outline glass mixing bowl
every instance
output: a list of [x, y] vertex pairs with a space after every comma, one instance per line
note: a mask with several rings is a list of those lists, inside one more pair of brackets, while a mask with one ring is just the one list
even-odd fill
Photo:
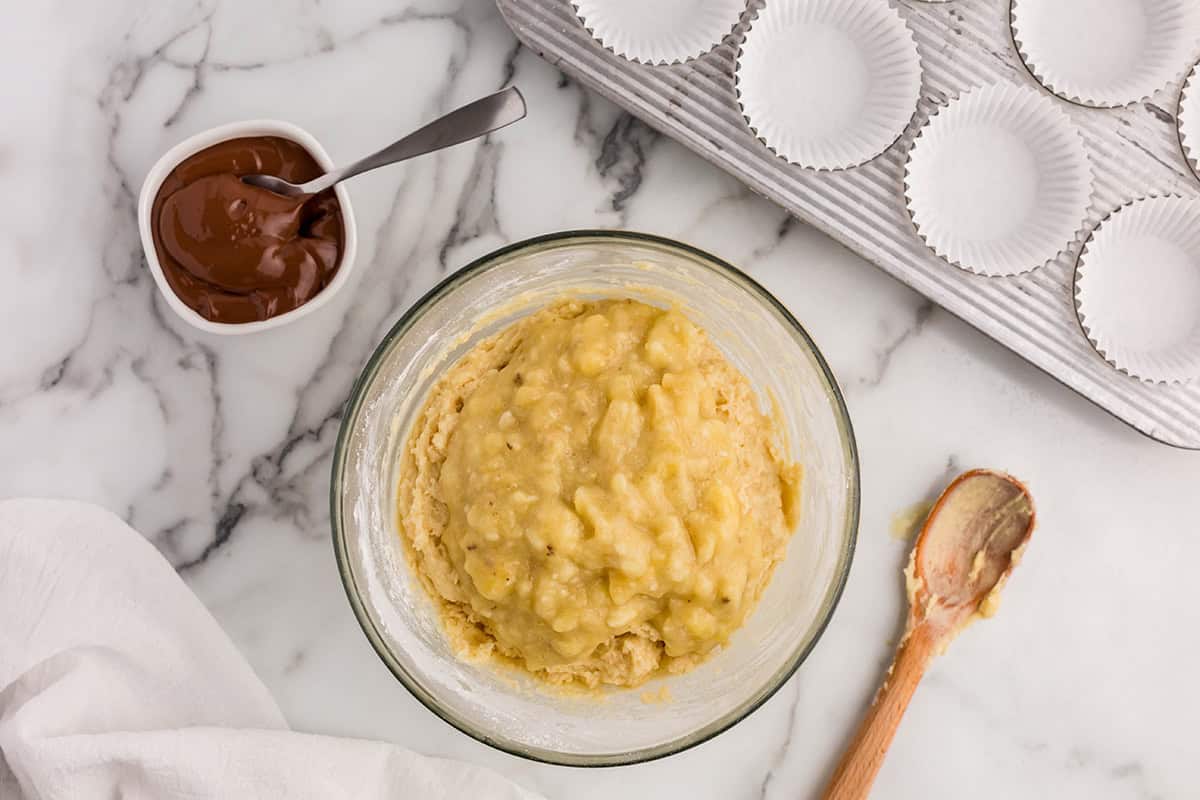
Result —
[[[606, 231], [581, 231], [548, 235], [499, 249], [446, 279], [410, 309], [383, 339], [353, 389], [335, 450], [331, 490], [331, 518], [337, 563], [352, 607], [374, 649], [402, 684], [434, 713], [468, 735], [512, 754], [553, 763], [583, 766], [629, 764], [672, 754], [710, 738], [741, 720], [770, 697], [798, 668], [827, 626], [846, 580], [856, 537], [859, 507], [859, 471], [852, 429], [839, 388], [810, 336], [774, 297], [738, 269], [691, 246], [648, 235]], [[518, 671], [458, 660], [445, 639], [433, 604], [410, 569], [398, 530], [394, 472], [398, 454], [431, 386], [445, 369], [478, 342], [535, 308], [565, 294], [587, 297], [632, 297], [656, 305], [679, 303], [753, 384], [782, 427], [782, 445], [803, 468], [801, 521], [756, 610], [731, 641], [697, 669], [631, 690], [610, 690], [603, 699], [556, 694]], [[645, 692], [657, 693], [665, 681], [670, 700], [648, 703]]]

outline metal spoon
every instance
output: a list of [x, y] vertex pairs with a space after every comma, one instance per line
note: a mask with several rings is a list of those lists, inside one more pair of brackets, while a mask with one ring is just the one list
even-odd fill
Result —
[[526, 102], [517, 87], [510, 87], [454, 110], [377, 152], [339, 170], [334, 170], [303, 184], [294, 184], [274, 176], [258, 174], [243, 176], [243, 182], [289, 197], [304, 197], [318, 193], [346, 179], [374, 169], [471, 140], [521, 120], [526, 116]]
[[910, 605], [906, 629], [887, 675], [823, 794], [826, 800], [855, 800], [866, 798], [908, 704], [931, 659], [940, 654], [971, 620], [993, 614], [998, 594], [1031, 537], [1036, 517], [1032, 499], [1024, 485], [1007, 474], [975, 469], [958, 477], [946, 488], [931, 511], [916, 542], [905, 574]]

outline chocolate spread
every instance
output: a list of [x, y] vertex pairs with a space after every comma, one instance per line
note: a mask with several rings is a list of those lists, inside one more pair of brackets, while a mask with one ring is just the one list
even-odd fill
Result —
[[211, 321], [231, 324], [259, 321], [293, 310], [320, 292], [337, 272], [344, 245], [344, 230], [340, 205], [332, 189], [308, 198], [289, 198], [241, 182], [240, 175], [269, 174], [297, 184], [310, 180], [325, 172], [309, 152], [297, 143], [275, 136], [230, 139], [197, 152], [180, 163], [164, 180], [154, 200], [151, 215], [155, 249], [166, 280], [184, 303]]

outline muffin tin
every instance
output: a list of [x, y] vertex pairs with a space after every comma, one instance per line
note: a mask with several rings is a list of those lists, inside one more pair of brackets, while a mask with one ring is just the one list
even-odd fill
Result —
[[[857, 167], [838, 171], [807, 170], [778, 156], [754, 135], [739, 106], [734, 77], [739, 48], [765, 3], [753, 0], [732, 33], [705, 55], [678, 65], [648, 66], [619, 57], [596, 42], [579, 19], [570, 0], [496, 0], [515, 35], [550, 63], [744, 182], [749, 187], [835, 239], [1151, 438], [1175, 446], [1200, 450], [1200, 379], [1174, 385], [1143, 381], [1115, 369], [1099, 355], [1081, 329], [1075, 310], [1075, 265], [1084, 241], [1103, 218], [1134, 200], [1151, 195], [1200, 196], [1200, 184], [1182, 155], [1175, 116], [1180, 92], [1178, 81], [1163, 87], [1146, 100], [1113, 109], [1086, 108], [1051, 95], [1036, 80], [1016, 53], [1010, 26], [1010, 0], [957, 0], [935, 3], [906, 0], [895, 4], [916, 39], [923, 66], [921, 97], [915, 115], [900, 138], [881, 155]], [[914, 140], [929, 117], [971, 88], [1008, 83], [1047, 93], [1070, 119], [1082, 137], [1094, 174], [1092, 201], [1069, 248], [1044, 265], [1007, 278], [970, 274], [940, 258], [919, 238], [905, 204], [905, 168]]]

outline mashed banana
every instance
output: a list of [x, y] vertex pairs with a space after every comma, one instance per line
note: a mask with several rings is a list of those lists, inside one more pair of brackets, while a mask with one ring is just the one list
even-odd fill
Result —
[[435, 385], [403, 450], [399, 473], [399, 525], [417, 574], [443, 611], [449, 636], [463, 656], [499, 656], [558, 684], [634, 686], [661, 672], [682, 672], [699, 662], [745, 621], [781, 559], [796, 519], [799, 468], [781, 461], [772, 428], [747, 380], [685, 315], [629, 300], [566, 301], [541, 309], [473, 348]]

